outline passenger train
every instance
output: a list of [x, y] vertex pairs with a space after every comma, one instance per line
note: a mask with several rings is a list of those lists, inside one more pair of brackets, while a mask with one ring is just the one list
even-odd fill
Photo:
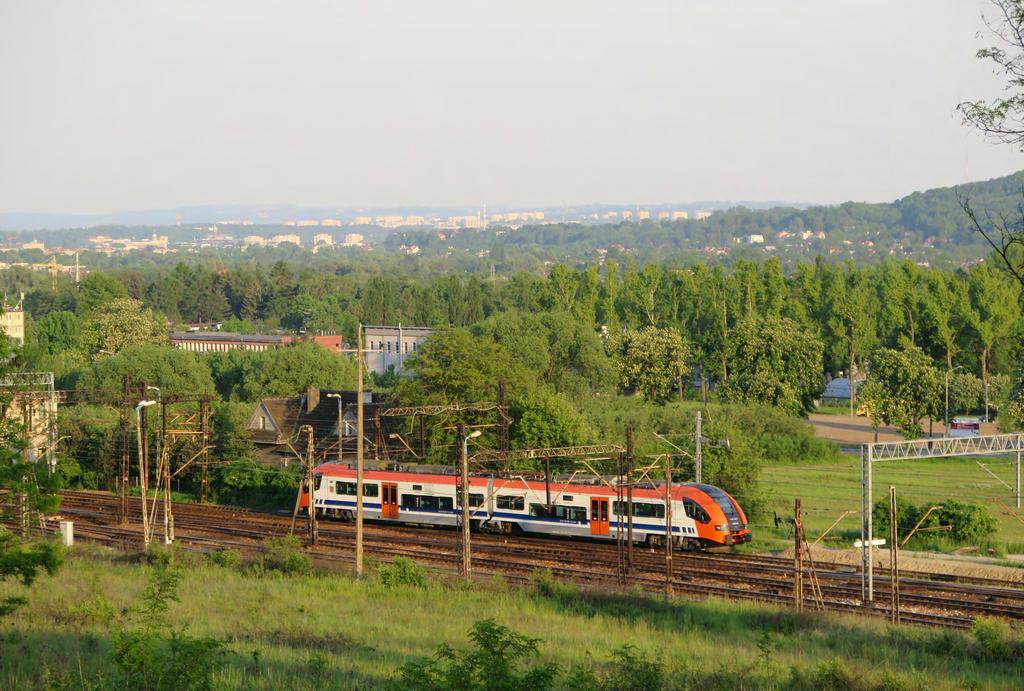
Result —
[[[543, 481], [509, 477], [469, 477], [469, 497], [471, 529], [512, 535], [520, 533], [613, 540], [627, 532], [628, 511], [625, 493], [603, 484], [552, 482], [550, 486], [550, 510], [547, 505], [548, 489]], [[441, 526], [457, 526], [461, 515], [459, 476], [401, 471], [364, 470], [363, 517], [369, 520]], [[687, 483], [671, 487], [673, 543], [687, 550], [747, 543], [752, 539], [744, 512], [730, 495], [718, 487], [705, 484]], [[314, 502], [317, 514], [351, 520], [356, 510], [356, 470], [346, 465], [327, 463], [314, 469]], [[633, 540], [653, 546], [664, 544], [666, 533], [665, 488], [633, 488]], [[304, 487], [299, 506], [309, 512], [308, 487]]]

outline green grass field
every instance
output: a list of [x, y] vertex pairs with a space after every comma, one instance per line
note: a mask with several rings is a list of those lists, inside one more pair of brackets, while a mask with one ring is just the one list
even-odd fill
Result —
[[[1013, 492], [980, 467], [975, 459], [954, 458], [880, 463], [874, 464], [874, 502], [888, 498], [889, 486], [895, 486], [898, 494], [916, 503], [939, 503], [948, 498], [985, 504], [997, 522], [998, 530], [992, 541], [1014, 553], [1024, 551], [1024, 514], [1015, 515]], [[859, 457], [850, 456], [839, 462], [786, 464], [779, 463], [764, 467], [760, 483], [768, 497], [769, 510], [785, 517], [793, 516], [793, 500], [799, 496], [805, 512], [808, 537], [816, 537], [845, 511], [852, 511], [835, 529], [833, 533], [851, 538], [858, 533], [861, 490]], [[1014, 483], [1014, 465], [1005, 458], [981, 459], [996, 476], [1012, 487]], [[770, 540], [771, 531], [763, 532]]]
[[[629, 643], [641, 654], [665, 663], [661, 688], [887, 688], [1020, 688], [1024, 683], [1021, 642], [1011, 636], [993, 647], [979, 635], [907, 628], [897, 629], [876, 621], [811, 613], [800, 616], [771, 607], [715, 602], [664, 602], [635, 595], [585, 594], [567, 587], [513, 588], [496, 578], [470, 587], [449, 576], [428, 579], [427, 586], [387, 586], [372, 573], [363, 583], [339, 574], [303, 576], [254, 575], [189, 557], [179, 591], [181, 602], [171, 604], [166, 623], [193, 636], [210, 636], [225, 642], [228, 652], [212, 679], [214, 688], [249, 689], [376, 688], [394, 684], [398, 667], [417, 656], [432, 654], [441, 642], [465, 648], [467, 631], [474, 622], [488, 617], [540, 641], [538, 662], [555, 662], [562, 671], [559, 684], [568, 689], [568, 673], [578, 666], [601, 667], [614, 649]], [[41, 578], [29, 593], [29, 603], [0, 622], [0, 688], [116, 688], [120, 677], [108, 658], [112, 632], [125, 625], [127, 611], [136, 605], [152, 566], [100, 548], [78, 545], [57, 576]], [[0, 594], [23, 593], [21, 585], [0, 584]]]

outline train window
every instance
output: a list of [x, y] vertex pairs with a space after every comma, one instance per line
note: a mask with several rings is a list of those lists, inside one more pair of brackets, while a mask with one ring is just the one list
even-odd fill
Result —
[[529, 515], [537, 517], [545, 517], [550, 516], [545, 506], [540, 504], [535, 503], [531, 503], [529, 509]]
[[702, 523], [708, 523], [710, 518], [706, 511], [702, 507], [692, 500], [684, 498], [683, 502], [684, 506], [684, 510], [687, 516]]
[[[357, 483], [353, 482], [340, 481], [336, 483], [336, 493], [340, 494], [353, 496], [357, 494]], [[377, 485], [368, 485], [364, 483], [364, 496], [377, 496]], [[372, 495], [370, 492], [370, 488], [372, 488]]]
[[[633, 501], [633, 517], [656, 518], [665, 518], [665, 508], [663, 504], [657, 504], [646, 502], [641, 502]], [[617, 515], [628, 515], [628, 502], [620, 502], [614, 502], [614, 513]]]
[[521, 496], [520, 497], [508, 496], [497, 496], [497, 508], [502, 509], [507, 509], [521, 511], [525, 509], [525, 498]]
[[315, 478], [315, 489], [318, 490], [321, 488], [323, 477], [322, 475], [316, 475]]
[[665, 515], [665, 508], [663, 504], [659, 504], [642, 502], [638, 503], [634, 501], [634, 516], [643, 517], [664, 519]]
[[375, 484], [370, 484], [364, 483], [363, 494], [367, 497], [379, 497], [379, 486]]
[[587, 522], [587, 512], [584, 507], [566, 506], [556, 505], [555, 510], [555, 514], [559, 520], [581, 523]]
[[[478, 507], [483, 505], [484, 501], [484, 494], [472, 493], [469, 496], [469, 503], [470, 507]], [[460, 489], [456, 494], [456, 502], [460, 507], [462, 504], [462, 495]]]
[[569, 495], [563, 495], [562, 500], [566, 502], [571, 502], [574, 500], [573, 496]]
[[414, 491], [422, 491], [422, 485], [418, 485], [414, 484], [412, 488], [413, 488]]
[[453, 511], [453, 499], [450, 497], [444, 497], [428, 496], [409, 494], [403, 494], [401, 500], [401, 507], [407, 509], [416, 509], [430, 511]]

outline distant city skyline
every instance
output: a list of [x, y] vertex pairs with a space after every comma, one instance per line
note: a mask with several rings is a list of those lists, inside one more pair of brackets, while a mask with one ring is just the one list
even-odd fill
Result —
[[1024, 168], [1024, 156], [1009, 147], [992, 145], [961, 125], [954, 109], [959, 101], [997, 96], [1003, 82], [975, 57], [985, 0], [925, 0], [812, 3], [788, 0], [711, 3], [689, 0], [635, 4], [570, 0], [497, 5], [448, 0], [433, 2], [276, 3], [234, 0], [205, 4], [42, 3], [10, 0], [0, 7], [0, 213], [105, 214], [189, 206], [282, 204], [343, 208], [479, 207], [525, 210], [591, 204], [659, 206], [714, 200], [753, 200], [832, 204], [847, 201], [886, 202], [919, 190], [991, 178]]

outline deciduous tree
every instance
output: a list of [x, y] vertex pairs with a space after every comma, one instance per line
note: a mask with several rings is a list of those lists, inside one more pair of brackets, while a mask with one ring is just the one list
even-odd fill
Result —
[[730, 378], [720, 386], [723, 396], [728, 401], [765, 404], [784, 409], [794, 415], [805, 415], [812, 410], [824, 387], [822, 372], [823, 347], [818, 339], [800, 328], [794, 321], [781, 317], [747, 318], [733, 331], [729, 346]]
[[622, 336], [617, 349], [620, 377], [623, 386], [634, 388], [641, 396], [653, 402], [665, 402], [670, 398], [673, 386], [678, 387], [681, 397], [684, 385], [683, 380], [690, 370], [688, 363], [690, 351], [689, 346], [678, 331], [649, 326], [639, 330], [627, 330]]
[[941, 416], [944, 380], [930, 358], [917, 346], [908, 346], [901, 350], [882, 348], [875, 351], [870, 360], [870, 375], [861, 392], [861, 399], [873, 421], [895, 426], [908, 438], [918, 438], [922, 433], [921, 420], [926, 417], [936, 418]]

